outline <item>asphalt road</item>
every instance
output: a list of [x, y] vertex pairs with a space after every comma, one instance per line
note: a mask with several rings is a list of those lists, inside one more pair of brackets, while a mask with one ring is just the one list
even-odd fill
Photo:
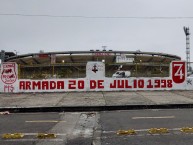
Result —
[[[78, 112], [72, 113], [68, 112], [62, 113], [22, 113], [6, 115], [0, 115], [0, 132], [1, 136], [6, 133], [15, 133], [20, 132], [24, 134], [24, 138], [20, 139], [6, 139], [0, 138], [0, 145], [59, 145], [124, 145], [126, 144], [135, 145], [193, 145], [193, 134], [189, 133], [184, 133], [179, 130], [183, 127], [193, 127], [193, 109], [176, 109], [174, 110], [143, 110], [121, 111], [97, 112]], [[168, 128], [170, 133], [162, 134], [151, 134], [147, 132], [151, 128]], [[37, 133], [54, 133], [58, 136], [53, 139], [37, 139]], [[136, 130], [137, 134], [135, 135], [118, 135], [116, 134], [118, 130], [127, 130], [132, 129]]]
[[[177, 109], [175, 110], [149, 110], [129, 111], [107, 112], [101, 113], [100, 118], [100, 122], [102, 130], [101, 141], [101, 145], [123, 145], [127, 144], [134, 145], [184, 145], [189, 145], [193, 144], [193, 134], [189, 133], [184, 133], [179, 130], [183, 127], [193, 127], [193, 109]], [[163, 134], [148, 134], [148, 130], [152, 128], [167, 128], [169, 131], [169, 133]], [[118, 135], [115, 133], [119, 130], [127, 130], [132, 129], [136, 130], [137, 134], [135, 135]]]

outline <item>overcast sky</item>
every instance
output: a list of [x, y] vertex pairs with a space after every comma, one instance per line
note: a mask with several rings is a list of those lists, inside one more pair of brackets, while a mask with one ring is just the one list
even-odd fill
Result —
[[[107, 46], [107, 49], [134, 51], [136, 50], [168, 53], [177, 55], [181, 57], [185, 60], [186, 56], [185, 35], [183, 30], [183, 26], [188, 26], [193, 33], [193, 0], [0, 0], [0, 50], [11, 51], [15, 50], [20, 54], [35, 53], [44, 50], [45, 52], [56, 51], [62, 51], [77, 50], [81, 51], [93, 49], [102, 49], [101, 46]], [[193, 39], [190, 34], [190, 45], [193, 44]], [[193, 55], [191, 55], [191, 61], [193, 61]], [[191, 50], [191, 54], [193, 54], [193, 50]]]

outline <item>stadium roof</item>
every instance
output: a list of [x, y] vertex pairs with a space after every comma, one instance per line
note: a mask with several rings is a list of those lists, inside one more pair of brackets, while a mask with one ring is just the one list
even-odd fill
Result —
[[[108, 50], [110, 51], [102, 50], [104, 51], [96, 50], [91, 50], [89, 51], [67, 51], [53, 52], [33, 53], [11, 56], [5, 59], [5, 62], [16, 62], [19, 64], [23, 65], [40, 64], [48, 64], [67, 63], [85, 63], [88, 61], [100, 61], [104, 59], [106, 63], [116, 63], [116, 56], [120, 55], [124, 55], [127, 57], [134, 58], [136, 62], [138, 60], [145, 62], [153, 62], [151, 61], [160, 62], [169, 62], [173, 60], [181, 60], [181, 57], [174, 55], [165, 53], [153, 52], [144, 52], [137, 50], [139, 51], [116, 51]], [[54, 59], [54, 63], [53, 61], [52, 59]]]

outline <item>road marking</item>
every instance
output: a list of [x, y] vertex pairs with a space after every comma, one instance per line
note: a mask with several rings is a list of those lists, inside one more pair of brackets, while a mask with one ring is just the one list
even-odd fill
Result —
[[[38, 132], [36, 133], [21, 133], [24, 134], [26, 136], [35, 136], [39, 133]], [[60, 136], [66, 136], [68, 134], [64, 133], [54, 133], [55, 135]], [[48, 134], [50, 133], [46, 133], [44, 134]]]
[[132, 117], [132, 119], [171, 119], [176, 117], [174, 116], [161, 116], [157, 117]]
[[43, 141], [47, 140], [45, 141], [56, 142], [63, 142], [67, 140], [65, 139], [7, 139], [2, 141], [11, 142], [18, 142], [31, 141], [38, 141], [39, 142]]
[[63, 121], [51, 120], [34, 120], [30, 121], [24, 121], [27, 123], [54, 123], [65, 122], [67, 121]]
[[[150, 129], [134, 129], [135, 131], [140, 132], [145, 132], [149, 130]], [[172, 128], [167, 130], [171, 131], [180, 131], [182, 129], [180, 128]], [[116, 133], [118, 131], [101, 131], [106, 134], [111, 133]]]

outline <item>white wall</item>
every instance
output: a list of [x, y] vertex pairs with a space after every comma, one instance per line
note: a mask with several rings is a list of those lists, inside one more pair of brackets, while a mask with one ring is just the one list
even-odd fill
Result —
[[[10, 69], [15, 70], [10, 73], [1, 73], [0, 88], [0, 92], [48, 92], [81, 91], [122, 91], [145, 90], [193, 90], [193, 78], [187, 77], [186, 68], [186, 63], [182, 61], [175, 61], [171, 63], [170, 72], [170, 77], [152, 77], [146, 78], [142, 77], [120, 78], [109, 78], [105, 77], [105, 65], [101, 62], [88, 62], [86, 69], [87, 69], [87, 74], [86, 78], [70, 79], [49, 79], [37, 80], [23, 79], [17, 80], [17, 65], [14, 65], [16, 68], [12, 68]], [[5, 79], [10, 76], [14, 74], [14, 71], [16, 71], [16, 81], [13, 80], [15, 79], [7, 80], [14, 83], [6, 84]], [[2, 70], [6, 69], [2, 67]], [[1, 76], [4, 75], [4, 78]]]

